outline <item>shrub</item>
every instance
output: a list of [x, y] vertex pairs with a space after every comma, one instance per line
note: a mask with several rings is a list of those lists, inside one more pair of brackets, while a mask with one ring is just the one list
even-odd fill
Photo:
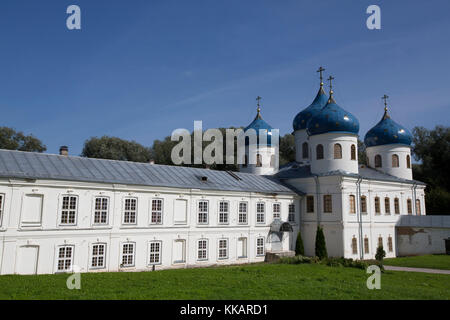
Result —
[[296, 255], [300, 255], [303, 256], [304, 254], [304, 247], [301, 235], [301, 233], [299, 230], [297, 237], [295, 251]]
[[380, 261], [378, 262], [382, 263], [383, 259], [386, 255], [386, 252], [384, 250], [382, 245], [378, 246], [375, 257], [377, 261]]
[[315, 254], [319, 259], [323, 259], [327, 258], [327, 251], [326, 246], [325, 239], [324, 235], [323, 230], [319, 225], [317, 228], [315, 244]]

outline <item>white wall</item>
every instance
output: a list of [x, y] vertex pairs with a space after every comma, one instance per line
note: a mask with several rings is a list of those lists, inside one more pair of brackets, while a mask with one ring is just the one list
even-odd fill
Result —
[[[305, 128], [302, 130], [296, 130], [294, 133], [295, 144], [296, 156], [296, 161], [299, 162], [309, 163], [310, 158], [310, 154], [308, 136]], [[308, 156], [307, 158], [303, 158], [303, 150], [302, 146], [304, 142], [308, 143]]]
[[[1, 240], [0, 249], [0, 274], [30, 273], [35, 263], [37, 274], [56, 273], [58, 246], [71, 245], [74, 249], [73, 263], [81, 268], [81, 272], [108, 271], [119, 271], [121, 262], [121, 244], [125, 242], [134, 242], [136, 247], [135, 263], [133, 267], [121, 269], [132, 271], [153, 269], [149, 263], [148, 248], [149, 241], [162, 241], [162, 261], [155, 268], [167, 268], [263, 261], [265, 256], [256, 256], [256, 237], [268, 238], [269, 226], [273, 219], [272, 204], [276, 202], [281, 204], [281, 217], [283, 221], [288, 221], [288, 205], [293, 202], [296, 207], [296, 221], [294, 235], [298, 231], [299, 213], [298, 197], [291, 195], [270, 195], [242, 192], [207, 191], [188, 189], [161, 188], [42, 180], [34, 181], [19, 180], [11, 181], [3, 179], [0, 183], [0, 194], [4, 194], [0, 231]], [[68, 194], [78, 196], [78, 206], [76, 224], [72, 226], [61, 226], [60, 221], [62, 196]], [[23, 199], [28, 195], [42, 196], [42, 218], [40, 222], [24, 223]], [[108, 197], [109, 201], [108, 223], [102, 226], [93, 224], [94, 200], [96, 196]], [[137, 223], [130, 225], [123, 224], [123, 207], [126, 196], [138, 198]], [[106, 243], [106, 267], [101, 269], [90, 269], [92, 247], [93, 243]], [[154, 198], [163, 199], [163, 216], [161, 225], [150, 223], [151, 202]], [[174, 221], [174, 205], [176, 200], [183, 199], [188, 202], [187, 223], [178, 223]], [[197, 225], [197, 208], [199, 200], [209, 200], [209, 220], [207, 225]], [[174, 241], [178, 239], [186, 240], [186, 261], [182, 263], [174, 263]], [[219, 201], [229, 201], [229, 223], [220, 225], [218, 218]], [[197, 261], [197, 239], [208, 239], [208, 259], [204, 261]], [[238, 205], [240, 201], [248, 201], [248, 224], [238, 224]], [[266, 204], [265, 223], [256, 224], [256, 203], [261, 201]], [[218, 259], [218, 241], [221, 237], [228, 239], [228, 258]], [[247, 237], [247, 258], [238, 258], [237, 238]], [[284, 250], [290, 250], [290, 240], [287, 236], [282, 246]], [[270, 244], [266, 242], [265, 249], [270, 251]], [[23, 262], [32, 259], [36, 256], [37, 261]], [[28, 269], [25, 264], [32, 265]]]
[[[385, 145], [370, 147], [366, 148], [366, 152], [369, 162], [369, 166], [378, 170], [397, 177], [410, 180], [412, 179], [412, 169], [411, 148], [408, 146], [399, 145], [395, 144]], [[382, 167], [375, 168], [375, 155], [380, 155], [382, 159]], [[399, 158], [399, 167], [392, 167], [392, 156], [396, 154]], [[410, 158], [410, 168], [407, 168], [407, 156], [411, 157]]]
[[253, 161], [250, 153], [252, 148], [246, 148], [246, 153], [248, 161], [251, 161], [255, 164], [248, 164], [247, 166], [241, 165], [239, 167], [240, 172], [250, 173], [258, 175], [270, 175], [275, 174], [278, 170], [279, 165], [279, 161], [278, 157], [276, 153], [276, 147], [261, 146], [256, 148], [255, 153], [261, 155], [262, 159], [262, 166], [256, 166], [256, 154]]

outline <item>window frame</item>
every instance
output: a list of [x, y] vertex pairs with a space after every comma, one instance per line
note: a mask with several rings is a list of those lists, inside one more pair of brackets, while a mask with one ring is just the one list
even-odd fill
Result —
[[360, 198], [361, 214], [365, 214], [369, 213], [367, 211], [367, 196], [363, 195]]
[[[256, 224], [263, 225], [266, 223], [266, 207], [265, 202], [261, 201], [260, 201], [256, 203]], [[262, 205], [263, 210], [261, 213], [259, 210], [259, 205]], [[260, 218], [260, 217], [262, 216], [262, 222]]]
[[[136, 242], [126, 241], [128, 242], [122, 242], [120, 248], [121, 248], [120, 255], [120, 268], [131, 268], [135, 267], [136, 261]], [[129, 246], [131, 245], [133, 249], [133, 250], [132, 254], [128, 253], [130, 252], [124, 253], [124, 248], [126, 245]], [[132, 258], [132, 264], [126, 263], [128, 264], [124, 264], [124, 257], [125, 255]]]
[[342, 159], [343, 155], [342, 149], [342, 145], [339, 143], [335, 143], [333, 147], [333, 158], [336, 159]]
[[[150, 266], [157, 265], [161, 265], [162, 263], [162, 241], [160, 240], [150, 240], [152, 241], [148, 241], [148, 248], [147, 265]], [[158, 247], [158, 251], [152, 251], [152, 245], [157, 245]], [[151, 262], [153, 256], [153, 258], [155, 258], [156, 255], [158, 257], [158, 261]]]
[[[95, 195], [93, 201], [93, 215], [92, 219], [94, 227], [95, 226], [105, 226], [109, 225], [109, 215], [110, 201], [110, 197], [101, 195]], [[97, 210], [97, 199], [102, 199], [101, 203], [100, 204], [101, 208]], [[96, 216], [97, 212], [100, 212], [100, 222], [96, 222]], [[106, 220], [105, 222], [101, 222], [102, 215], [106, 212]], [[107, 210], [103, 209], [103, 201], [106, 200], [106, 209]]]
[[[227, 260], [229, 257], [229, 239], [227, 238], [219, 238], [218, 241], [218, 247], [217, 256], [218, 260]], [[221, 256], [221, 251], [225, 250], [226, 254], [226, 256]], [[221, 247], [221, 243], [224, 242], [225, 240], [226, 246], [225, 248]]]
[[351, 245], [352, 249], [352, 254], [357, 256], [358, 252], [357, 240], [355, 236], [352, 237]]
[[254, 166], [258, 167], [262, 167], [263, 166], [262, 155], [260, 154], [256, 154], [256, 165]]
[[394, 200], [394, 214], [398, 215], [399, 213], [400, 215], [400, 201], [398, 197], [395, 197]]
[[318, 144], [316, 147], [316, 160], [323, 160], [324, 158], [324, 148], [322, 144]]
[[375, 168], [382, 168], [382, 159], [381, 155], [377, 154], [376, 156], [375, 154], [374, 160], [374, 164]]
[[[242, 236], [237, 238], [237, 245], [239, 245], [239, 242], [242, 241], [242, 249], [244, 249], [244, 243], [245, 245], [245, 255], [237, 256], [238, 259], [241, 259], [248, 258], [248, 237]], [[237, 252], [239, 252], [239, 250], [237, 247]], [[245, 239], [245, 244], [244, 241], [244, 240], [241, 239]]]
[[392, 236], [389, 235], [388, 238], [388, 252], [393, 252], [393, 241]]
[[[204, 238], [202, 238], [197, 240], [197, 261], [206, 261], [209, 259], [208, 252], [208, 246], [209, 242], [208, 239]], [[200, 244], [201, 242], [205, 242], [205, 246], [204, 248], [200, 248]], [[200, 252], [204, 253], [205, 256], [204, 257], [200, 257]]]
[[[314, 213], [315, 211], [315, 199], [314, 195], [307, 195], [306, 198], [306, 213]], [[311, 208], [308, 206], [311, 205], [312, 207], [312, 210], [310, 210]]]
[[[265, 238], [261, 236], [260, 236], [256, 238], [256, 256], [258, 257], [265, 256]], [[259, 240], [262, 240], [262, 244], [259, 244]], [[262, 249], [262, 253], [261, 254], [259, 249]]]
[[349, 213], [352, 214], [356, 214], [356, 199], [355, 195], [351, 194], [350, 196], [349, 194]]
[[[281, 219], [281, 203], [279, 202], [274, 202], [276, 203], [272, 203], [272, 207], [273, 219]], [[278, 207], [278, 211], [277, 213], [275, 207]]]
[[[105, 269], [106, 267], [106, 261], [107, 247], [107, 243], [103, 242], [94, 242], [96, 243], [92, 243], [90, 247], [90, 252], [89, 269]], [[94, 254], [94, 247], [97, 246], [103, 246], [103, 254]], [[98, 262], [99, 258], [103, 258], [103, 265], [98, 265]], [[93, 259], [96, 258], [97, 258], [97, 266], [93, 266]]]
[[[79, 196], [78, 195], [68, 194], [62, 194], [60, 198], [60, 202], [58, 210], [59, 210], [58, 225], [64, 227], [69, 226], [76, 226], [78, 221]], [[74, 221], [73, 223], [67, 222], [62, 222], [63, 216], [63, 211], [67, 211], [67, 221], [69, 221], [70, 216], [70, 212], [74, 211]], [[64, 209], [64, 200], [65, 196], [69, 198], [68, 202], [68, 206], [67, 209]], [[75, 209], [71, 209], [70, 206], [71, 202], [71, 198], [75, 198]]]
[[330, 194], [327, 194], [323, 195], [323, 212], [326, 213], [333, 213], [332, 200], [332, 195]]
[[[150, 225], [161, 225], [163, 224], [164, 206], [164, 199], [159, 197], [152, 197], [150, 201]], [[160, 209], [154, 209], [153, 204], [155, 200], [156, 204], [158, 202], [160, 202]], [[156, 219], [155, 218], [156, 222], [153, 221], [154, 216], [154, 214], [156, 218], [160, 217], [158, 218], [160, 219]]]
[[407, 169], [411, 169], [411, 158], [409, 154], [406, 156], [406, 165]]
[[370, 249], [369, 238], [366, 236], [364, 239], [364, 254], [368, 254], [370, 253]]
[[[125, 197], [123, 200], [123, 205], [122, 224], [125, 225], [136, 225], [137, 223], [137, 219], [138, 213], [137, 215], [138, 209], [138, 198], [136, 197]], [[132, 207], [131, 203], [134, 199], [135, 205], [134, 203], [134, 222], [126, 222], [125, 219], [128, 211], [129, 217], [130, 219], [131, 215], [130, 215], [133, 211], [131, 208]], [[127, 204], [127, 200], [130, 200], [130, 205], [130, 209], [126, 210]]]
[[392, 161], [392, 167], [395, 168], [399, 168], [400, 163], [399, 162], [399, 156], [397, 154], [393, 154], [391, 158], [393, 159], [391, 159]]
[[309, 146], [307, 142], [304, 142], [302, 145], [302, 159], [308, 159], [309, 157]]
[[416, 199], [415, 202], [415, 214], [418, 215], [422, 215], [421, 204], [421, 203], [420, 199]]
[[374, 211], [375, 215], [381, 215], [381, 210], [380, 197], [376, 196], [374, 199]]
[[[197, 205], [197, 224], [200, 225], [208, 225], [209, 221], [209, 200], [198, 200]], [[206, 203], [206, 211], [202, 211], [200, 205], [200, 203]], [[200, 220], [200, 217], [205, 218], [205, 219]], [[206, 221], [203, 221], [204, 220]]]
[[407, 211], [408, 215], [412, 215], [412, 199], [408, 198], [407, 201]]
[[351, 155], [350, 159], [356, 161], [357, 159], [356, 152], [356, 148], [355, 144], [352, 144], [351, 147]]
[[[218, 215], [217, 219], [218, 219], [217, 223], [220, 225], [228, 225], [230, 221], [230, 202], [226, 200], [220, 200], [218, 203]], [[227, 211], [221, 210], [221, 204], [222, 204], [226, 207]], [[227, 217], [226, 218], [226, 219], [223, 218]]]
[[[247, 225], [248, 223], [248, 201], [239, 201], [238, 206], [238, 224], [241, 225]], [[245, 205], [245, 211], [241, 211], [241, 204]], [[241, 217], [245, 217], [245, 219], [241, 219]]]
[[384, 207], [385, 215], [389, 215], [391, 214], [390, 199], [389, 197], [385, 197], [384, 200]]
[[[56, 255], [56, 273], [64, 273], [71, 272], [73, 268], [75, 245], [65, 244], [63, 245], [59, 245], [57, 246]], [[69, 259], [67, 256], [67, 252], [66, 250], [63, 257], [60, 256], [62, 248], [68, 249], [69, 248], [71, 249], [71, 253]], [[64, 268], [62, 269], [59, 268], [61, 259], [63, 263]], [[68, 269], [66, 266], [66, 261], [70, 261], [70, 265]]]
[[290, 203], [288, 206], [288, 222], [294, 223], [296, 222], [295, 215], [295, 205], [294, 203]]

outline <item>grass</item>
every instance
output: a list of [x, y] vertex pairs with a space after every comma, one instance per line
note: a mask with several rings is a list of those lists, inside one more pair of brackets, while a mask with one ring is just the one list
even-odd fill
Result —
[[93, 273], [81, 274], [81, 290], [70, 290], [66, 288], [67, 274], [26, 276], [12, 275], [0, 276], [0, 299], [170, 299], [314, 299], [450, 299], [450, 275], [385, 271], [381, 277], [381, 290], [367, 290], [366, 281], [369, 275], [361, 269], [309, 264], [292, 265], [288, 264], [256, 264], [252, 265], [191, 269], [168, 270], [153, 272], [117, 273]]
[[450, 255], [424, 255], [422, 256], [418, 256], [404, 257], [396, 258], [384, 259], [384, 265], [396, 266], [409, 267], [424, 268], [441, 269], [450, 270]]

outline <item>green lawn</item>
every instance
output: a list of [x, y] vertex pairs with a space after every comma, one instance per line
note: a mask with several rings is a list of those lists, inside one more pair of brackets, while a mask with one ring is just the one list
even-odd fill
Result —
[[70, 290], [66, 288], [67, 275], [62, 274], [56, 275], [23, 276], [13, 275], [0, 276], [0, 299], [450, 299], [450, 275], [398, 272], [387, 271], [381, 275], [381, 290], [367, 290], [366, 281], [368, 275], [364, 270], [353, 268], [335, 267], [313, 264], [290, 265], [286, 264], [253, 264], [255, 265], [191, 269], [168, 270], [153, 272], [117, 273], [90, 273], [81, 275], [81, 290]]
[[395, 258], [385, 259], [384, 262], [385, 265], [398, 266], [409, 267], [426, 268], [441, 269], [450, 270], [450, 255], [425, 255], [421, 256], [416, 256]]

